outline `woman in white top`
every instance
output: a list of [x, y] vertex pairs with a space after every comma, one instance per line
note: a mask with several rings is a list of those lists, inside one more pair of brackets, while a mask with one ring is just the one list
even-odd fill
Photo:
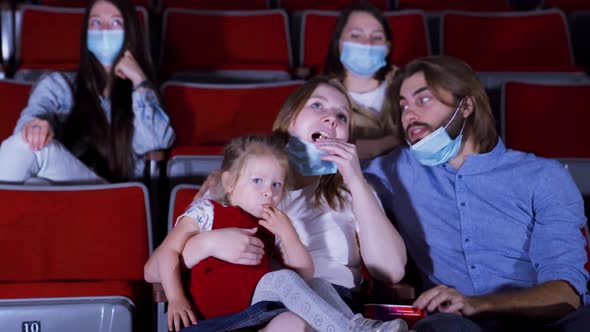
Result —
[[395, 120], [392, 96], [389, 89], [397, 68], [389, 63], [390, 58], [393, 51], [393, 40], [391, 31], [383, 12], [368, 2], [360, 2], [352, 5], [343, 10], [339, 16], [331, 38], [328, 52], [324, 68], [324, 75], [336, 75], [343, 83], [353, 101], [353, 116], [355, 125], [352, 134], [353, 140], [357, 146], [360, 159], [369, 159], [389, 151], [400, 144], [401, 140], [399, 127]]
[[[291, 188], [279, 208], [289, 216], [300, 239], [310, 253], [314, 264], [314, 278], [324, 278], [338, 288], [354, 291], [361, 283], [361, 266], [363, 262], [372, 276], [388, 286], [400, 281], [404, 275], [406, 254], [404, 242], [385, 214], [373, 190], [362, 175], [356, 148], [350, 141], [351, 119], [351, 102], [344, 87], [336, 80], [330, 80], [323, 76], [318, 76], [307, 82], [293, 93], [285, 102], [273, 126], [273, 131], [290, 135], [291, 139], [287, 147], [294, 178]], [[199, 233], [189, 239], [182, 253], [185, 264], [191, 268], [204, 258], [211, 257], [234, 263], [252, 265], [258, 264], [263, 254], [261, 241], [253, 236], [252, 230], [234, 228]], [[288, 312], [275, 317], [266, 328], [271, 331], [301, 331], [310, 327], [297, 316]], [[211, 175], [202, 188], [213, 188], [218, 176]], [[326, 162], [333, 162], [335, 174], [326, 174]], [[158, 276], [150, 276], [150, 280], [159, 280]]]

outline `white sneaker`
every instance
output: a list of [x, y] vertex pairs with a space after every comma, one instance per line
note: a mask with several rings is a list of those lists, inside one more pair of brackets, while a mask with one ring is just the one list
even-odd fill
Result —
[[401, 319], [397, 319], [390, 321], [383, 322], [379, 320], [373, 320], [364, 318], [361, 314], [357, 314], [352, 318], [350, 330], [352, 332], [408, 332], [408, 326], [406, 322]]

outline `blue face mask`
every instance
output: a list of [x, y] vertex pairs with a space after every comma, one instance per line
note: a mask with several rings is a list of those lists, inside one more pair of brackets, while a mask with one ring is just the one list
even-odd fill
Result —
[[440, 127], [415, 144], [410, 146], [411, 152], [421, 165], [430, 166], [436, 166], [447, 162], [456, 156], [460, 148], [462, 140], [462, 134], [465, 123], [464, 121], [459, 134], [455, 139], [451, 139], [446, 129], [458, 113], [462, 105], [464, 98], [460, 103], [452, 117], [445, 126]]
[[334, 162], [321, 160], [320, 157], [328, 154], [325, 152], [320, 150], [312, 143], [301, 139], [295, 136], [290, 136], [287, 146], [287, 150], [290, 162], [299, 174], [306, 176], [315, 176], [329, 174], [333, 174], [337, 172], [337, 167]]
[[347, 42], [343, 42], [340, 60], [344, 67], [353, 74], [362, 77], [371, 77], [380, 69], [386, 65], [385, 57], [386, 58], [388, 50], [387, 46], [383, 45], [367, 45], [351, 42]]
[[87, 45], [88, 49], [97, 59], [103, 65], [111, 66], [123, 47], [124, 41], [124, 30], [117, 29], [115, 30], [88, 30], [87, 35]]

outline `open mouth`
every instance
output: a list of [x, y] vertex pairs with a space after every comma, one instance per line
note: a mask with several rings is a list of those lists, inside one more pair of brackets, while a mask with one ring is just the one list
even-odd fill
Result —
[[317, 131], [319, 132], [314, 132], [311, 136], [312, 140], [315, 142], [321, 139], [324, 139], [329, 138], [327, 134], [323, 132]]

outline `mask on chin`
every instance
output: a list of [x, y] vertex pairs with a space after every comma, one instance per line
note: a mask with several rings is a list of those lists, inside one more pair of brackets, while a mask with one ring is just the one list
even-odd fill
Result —
[[425, 166], [436, 166], [447, 162], [455, 157], [459, 152], [463, 136], [462, 134], [465, 123], [465, 119], [464, 121], [459, 134], [453, 139], [451, 139], [446, 129], [450, 124], [458, 113], [463, 103], [464, 99], [462, 99], [453, 115], [446, 125], [441, 127], [429, 134], [413, 145], [408, 142], [412, 153], [419, 163]]
[[291, 163], [298, 173], [305, 176], [316, 176], [328, 174], [335, 174], [337, 171], [337, 167], [334, 162], [321, 160], [320, 157], [328, 154], [327, 153], [319, 149], [311, 142], [303, 140], [298, 137], [291, 135], [288, 142], [287, 147], [288, 156]]

